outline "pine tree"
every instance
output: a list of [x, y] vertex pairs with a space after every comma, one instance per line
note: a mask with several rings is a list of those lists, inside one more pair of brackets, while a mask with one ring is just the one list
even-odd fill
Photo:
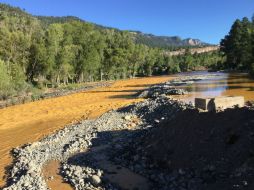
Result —
[[230, 31], [228, 35], [221, 41], [221, 50], [226, 54], [227, 58], [227, 64], [229, 68], [236, 69], [238, 66], [241, 49], [241, 36], [242, 24], [240, 20], [238, 19], [237, 19], [232, 26]]

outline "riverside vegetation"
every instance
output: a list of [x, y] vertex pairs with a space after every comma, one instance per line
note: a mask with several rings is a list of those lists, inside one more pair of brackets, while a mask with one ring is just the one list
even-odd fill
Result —
[[173, 73], [211, 67], [222, 63], [224, 58], [217, 52], [211, 52], [200, 54], [193, 54], [187, 49], [185, 54], [176, 56], [168, 56], [163, 52], [168, 51], [160, 46], [147, 46], [151, 43], [145, 43], [144, 34], [142, 40], [137, 41], [133, 32], [119, 30], [100, 26], [86, 22], [74, 17], [41, 17], [33, 16], [19, 9], [4, 4], [0, 4], [0, 78], [0, 101], [15, 96], [25, 96], [29, 94], [41, 93], [46, 88], [53, 88], [90, 81], [111, 80], [130, 78], [137, 76], [147, 76]]
[[238, 19], [234, 22], [228, 35], [227, 34], [223, 40], [222, 38], [221, 45], [221, 50], [224, 54], [226, 57], [226, 61], [224, 65], [224, 68], [235, 70], [249, 71], [252, 76], [254, 76], [254, 16], [253, 16], [251, 21], [246, 17], [245, 16], [242, 20]]

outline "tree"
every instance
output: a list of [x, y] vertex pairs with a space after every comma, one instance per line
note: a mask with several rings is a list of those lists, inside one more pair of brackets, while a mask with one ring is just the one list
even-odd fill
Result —
[[129, 77], [133, 78], [134, 77], [137, 75], [139, 66], [143, 64], [145, 60], [145, 56], [146, 48], [144, 45], [135, 45], [133, 42], [129, 51], [129, 65], [128, 69], [129, 71], [128, 73]]
[[169, 74], [173, 74], [181, 72], [179, 65], [179, 64], [175, 58], [176, 57], [171, 57], [169, 56], [165, 58], [165, 62], [167, 63], [165, 63], [167, 67], [167, 73]]
[[251, 40], [252, 56], [250, 66], [250, 73], [253, 77], [254, 75], [254, 16], [253, 14], [252, 21], [252, 29]]
[[247, 17], [244, 17], [241, 22], [238, 18], [236, 21], [235, 21], [229, 33], [221, 42], [221, 49], [225, 54], [227, 57], [227, 63], [228, 67], [230, 67], [234, 69], [240, 69], [245, 70], [249, 68], [250, 68], [252, 53], [252, 45], [251, 43], [252, 39], [253, 27], [251, 23], [248, 19]]
[[47, 62], [47, 51], [45, 45], [45, 43], [42, 38], [38, 37], [38, 39], [34, 40], [33, 44], [31, 45], [30, 50], [29, 64], [27, 68], [26, 74], [29, 81], [34, 82], [35, 82], [35, 78], [45, 78], [46, 75], [48, 70], [47, 65], [48, 67], [46, 60]]
[[156, 61], [156, 53], [154, 49], [148, 49], [147, 54], [145, 58], [145, 61], [143, 67], [142, 71], [143, 70], [142, 74], [145, 76], [151, 76], [152, 74], [152, 69]]
[[239, 54], [241, 47], [241, 36], [242, 24], [240, 20], [238, 19], [237, 19], [232, 26], [230, 31], [229, 34], [230, 35], [225, 36], [225, 37], [221, 42], [221, 51], [225, 53], [227, 57], [227, 61], [228, 67], [233, 68], [231, 69], [236, 69], [238, 65], [239, 61]]
[[252, 41], [251, 37], [252, 27], [251, 23], [246, 16], [244, 19], [243, 17], [242, 23], [241, 38], [241, 42], [240, 46], [241, 46], [239, 54], [239, 59], [240, 69], [241, 67], [244, 69], [248, 69], [250, 66], [252, 55], [252, 46], [251, 41]]
[[74, 75], [75, 77], [74, 70], [74, 65], [72, 64], [75, 60], [76, 52], [77, 47], [74, 45], [64, 45], [66, 46], [62, 47], [60, 52], [59, 53], [57, 59], [60, 61], [57, 61], [57, 65], [56, 65], [58, 73], [57, 74], [58, 78], [58, 82], [61, 81], [63, 81], [64, 85], [68, 84], [70, 78], [73, 83]]
[[45, 42], [47, 53], [47, 58], [46, 62], [47, 66], [46, 65], [47, 72], [46, 70], [47, 78], [49, 78], [52, 82], [52, 83], [56, 82], [58, 84], [60, 83], [59, 76], [57, 69], [59, 67], [55, 66], [59, 63], [56, 63], [60, 60], [56, 58], [60, 55], [58, 55], [61, 51], [61, 44], [63, 40], [64, 35], [63, 30], [63, 28], [61, 24], [54, 24], [50, 25], [46, 33], [46, 44]]
[[191, 70], [189, 69], [192, 69], [193, 59], [193, 57], [189, 49], [187, 49], [183, 57], [182, 61], [181, 61], [179, 66], [180, 66], [181, 71], [185, 71], [184, 72]]

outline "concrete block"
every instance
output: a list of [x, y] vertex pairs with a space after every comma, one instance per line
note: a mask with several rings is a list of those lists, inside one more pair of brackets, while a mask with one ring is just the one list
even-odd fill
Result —
[[236, 106], [241, 107], [243, 107], [245, 103], [244, 98], [243, 96], [231, 96], [229, 97], [220, 97], [214, 98], [215, 109], [217, 110], [220, 109], [225, 110], [223, 109], [231, 108]]
[[223, 110], [228, 108], [232, 108], [236, 106], [241, 107], [243, 107], [245, 104], [244, 97], [242, 96], [226, 96], [228, 97], [224, 97], [206, 98], [195, 98], [195, 107], [203, 110], [214, 111], [219, 110]]
[[211, 98], [195, 98], [195, 107], [203, 110], [208, 110], [208, 105], [211, 100]]

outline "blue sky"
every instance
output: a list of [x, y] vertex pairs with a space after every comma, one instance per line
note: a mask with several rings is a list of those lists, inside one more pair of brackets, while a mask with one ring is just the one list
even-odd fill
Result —
[[147, 33], [151, 33], [156, 35], [179, 36], [183, 38], [197, 38], [210, 43], [218, 44], [221, 38], [225, 36], [229, 30], [234, 20], [246, 16], [250, 18], [254, 12], [254, 0], [0, 0], [0, 2], [19, 7], [34, 15], [61, 16], [65, 16], [70, 15], [79, 17], [85, 20], [106, 26], [115, 27], [121, 29], [125, 29], [138, 30]]

